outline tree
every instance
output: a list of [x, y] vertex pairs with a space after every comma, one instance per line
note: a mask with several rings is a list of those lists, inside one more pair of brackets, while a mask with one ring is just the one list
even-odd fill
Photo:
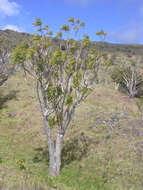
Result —
[[142, 95], [143, 78], [139, 70], [138, 71], [135, 65], [134, 66], [130, 64], [131, 65], [126, 65], [120, 66], [116, 65], [112, 70], [111, 75], [111, 77], [115, 83], [118, 83], [120, 88], [121, 89], [125, 90], [130, 98], [134, 98], [134, 97]]
[[3, 40], [1, 40], [0, 43], [1, 47], [0, 48], [0, 86], [3, 85], [4, 82], [7, 81], [8, 78], [11, 73], [12, 69], [9, 63], [10, 61], [10, 52], [8, 44], [6, 45], [5, 46]]
[[[59, 175], [60, 170], [61, 166], [61, 155], [63, 139], [66, 132], [68, 128], [76, 109], [85, 99], [92, 91], [94, 85], [93, 84], [97, 72], [96, 65], [99, 61], [95, 50], [90, 48], [91, 43], [89, 37], [85, 35], [84, 39], [78, 42], [70, 39], [65, 42], [67, 44], [65, 50], [61, 50], [60, 46], [53, 47], [52, 42], [52, 38], [50, 38], [46, 35], [48, 32], [45, 33], [42, 26], [42, 22], [34, 24], [41, 29], [39, 34], [34, 35], [32, 39], [29, 43], [25, 42], [15, 49], [12, 55], [12, 61], [14, 64], [18, 64], [22, 66], [25, 71], [31, 75], [36, 82], [36, 86], [37, 94], [40, 105], [41, 111], [43, 118], [45, 130], [47, 137], [49, 156], [49, 170], [50, 174], [54, 176]], [[69, 32], [70, 28], [68, 25], [64, 25], [63, 30]], [[56, 140], [53, 134], [56, 130]]]
[[65, 32], [66, 34], [67, 32], [67, 40], [69, 37], [70, 26], [66, 24], [64, 24], [61, 28], [61, 30]]
[[96, 32], [96, 35], [100, 37], [101, 41], [104, 41], [106, 36], [107, 36], [107, 33], [103, 32], [105, 31], [101, 29], [100, 31]]
[[[75, 20], [73, 17], [69, 18], [68, 20], [71, 24], [72, 28], [72, 32], [75, 32], [75, 37], [76, 41], [78, 36], [79, 40], [80, 40], [80, 35], [79, 30], [82, 26], [84, 29], [84, 36], [85, 34], [85, 24], [82, 20], [82, 23], [79, 19]], [[79, 32], [79, 37], [78, 35]]]
[[106, 88], [108, 88], [108, 82], [109, 84], [108, 79], [108, 74], [110, 70], [110, 69], [113, 64], [111, 60], [108, 56], [109, 55], [105, 54], [103, 56], [105, 61], [102, 62], [101, 67], [103, 68], [101, 68], [103, 72], [103, 78], [105, 85]]
[[80, 24], [81, 28], [82, 26], [84, 30], [84, 35], [86, 35], [85, 28], [85, 22], [81, 22]]
[[[104, 80], [103, 78], [105, 85], [105, 87], [108, 87], [108, 79], [107, 76], [108, 78], [107, 74], [109, 69], [109, 65], [110, 67], [112, 63], [111, 64], [111, 59], [110, 61], [105, 53], [104, 54], [104, 59], [100, 65], [101, 68], [100, 68], [103, 72], [103, 76]], [[96, 35], [100, 37], [98, 38], [100, 38], [103, 43], [105, 39], [105, 38], [107, 35], [107, 33], [103, 32], [105, 31], [101, 29], [100, 31], [96, 32]], [[104, 52], [104, 42], [103, 44], [103, 47], [102, 48]], [[97, 51], [99, 51], [98, 48]], [[106, 61], [107, 62], [104, 61], [105, 59]]]

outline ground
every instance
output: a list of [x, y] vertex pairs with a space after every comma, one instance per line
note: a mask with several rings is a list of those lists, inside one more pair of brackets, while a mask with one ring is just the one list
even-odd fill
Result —
[[77, 110], [64, 140], [63, 159], [61, 174], [58, 178], [52, 178], [48, 176], [48, 165], [47, 144], [38, 102], [33, 87], [35, 83], [28, 76], [26, 80], [23, 73], [18, 73], [12, 76], [4, 86], [0, 87], [0, 185], [4, 188], [6, 185], [10, 189], [38, 189], [79, 190], [142, 190], [143, 184], [143, 122], [136, 103], [136, 99], [129, 99], [126, 95], [114, 90], [112, 86], [108, 89], [98, 84], [95, 91], [88, 97], [86, 101], [79, 106]]

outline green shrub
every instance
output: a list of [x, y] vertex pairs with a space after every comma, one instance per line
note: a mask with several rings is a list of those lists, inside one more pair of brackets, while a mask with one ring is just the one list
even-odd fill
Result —
[[19, 159], [17, 162], [17, 166], [18, 166], [20, 170], [25, 170], [26, 168], [25, 159]]

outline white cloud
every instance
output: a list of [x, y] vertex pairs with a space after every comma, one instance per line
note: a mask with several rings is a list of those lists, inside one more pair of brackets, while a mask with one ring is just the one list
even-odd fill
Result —
[[13, 2], [15, 1], [11, 2], [8, 0], [0, 0], [0, 13], [4, 15], [10, 16], [19, 14], [19, 5], [15, 2]]
[[119, 32], [112, 33], [108, 39], [113, 40], [116, 42], [127, 43], [138, 43], [138, 42], [140, 39], [141, 34], [134, 30], [130, 30], [132, 31], [124, 31], [121, 33], [117, 33]]
[[143, 24], [142, 22], [141, 22], [135, 21], [137, 22], [133, 22], [126, 25], [122, 27], [118, 30], [108, 35], [108, 39], [112, 41], [124, 43], [141, 43], [143, 38], [143, 27], [141, 27]]
[[15, 25], [6, 25], [1, 29], [6, 30], [6, 29], [13, 30], [19, 32], [23, 32], [25, 31], [21, 28]]

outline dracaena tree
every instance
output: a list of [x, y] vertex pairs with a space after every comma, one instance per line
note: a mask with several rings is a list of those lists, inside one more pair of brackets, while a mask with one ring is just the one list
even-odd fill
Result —
[[9, 65], [10, 59], [10, 50], [8, 44], [6, 46], [3, 41], [4, 40], [0, 40], [0, 86], [3, 85], [4, 82], [7, 81], [8, 78], [12, 70], [12, 68], [10, 64]]
[[[93, 88], [95, 78], [97, 74], [97, 70], [96, 66], [100, 60], [100, 59], [97, 55], [95, 50], [90, 48], [91, 43], [89, 37], [85, 35], [84, 39], [78, 42], [73, 39], [65, 40], [66, 44], [66, 48], [62, 50], [59, 45], [53, 46], [52, 42], [52, 38], [47, 36], [49, 34], [48, 27], [43, 27], [41, 20], [38, 19], [33, 25], [38, 26], [40, 34], [35, 34], [30, 42], [25, 42], [15, 49], [12, 56], [12, 62], [15, 64], [20, 64], [26, 72], [30, 74], [33, 77], [37, 84], [36, 83], [37, 94], [40, 105], [44, 123], [45, 130], [47, 138], [48, 147], [49, 155], [49, 170], [50, 174], [54, 176], [59, 174], [61, 166], [61, 155], [63, 139], [66, 132], [68, 128], [76, 109], [85, 99], [91, 92]], [[65, 25], [62, 28], [65, 32], [69, 32], [71, 29], [70, 25]], [[61, 31], [56, 35], [59, 39], [62, 35]]]
[[101, 41], [104, 41], [107, 35], [106, 31], [105, 33], [104, 30], [101, 29], [100, 31], [96, 32], [96, 35], [100, 37]]
[[[103, 78], [105, 86], [106, 87], [108, 87], [108, 74], [107, 76], [110, 67], [112, 64], [111, 60], [109, 59], [107, 54], [104, 53], [104, 60], [105, 60], [107, 61], [103, 61], [101, 65], [100, 64], [101, 68], [100, 68], [103, 72]], [[105, 39], [107, 35], [106, 31], [105, 33], [104, 30], [101, 29], [100, 31], [96, 32], [96, 34], [100, 39], [103, 43], [105, 40]], [[104, 43], [103, 44], [102, 48], [103, 50], [104, 52]]]
[[143, 79], [142, 74], [138, 68], [137, 69], [136, 65], [130, 65], [132, 64], [128, 65], [118, 66], [119, 65], [114, 66], [114, 67], [111, 72], [111, 77], [113, 81], [119, 84], [120, 89], [124, 90], [128, 95], [131, 98], [142, 96], [143, 92], [142, 88], [143, 84]]
[[108, 75], [111, 68], [113, 64], [113, 63], [110, 58], [109, 58], [107, 54], [103, 54], [104, 60], [101, 65], [101, 68], [103, 72], [103, 79], [105, 87], [108, 88], [109, 83], [108, 79]]
[[71, 23], [72, 30], [75, 36], [75, 39], [77, 39], [79, 38], [80, 41], [80, 28], [82, 27], [84, 30], [84, 36], [85, 34], [85, 24], [82, 20], [82, 22], [78, 19], [76, 20], [72, 17], [67, 20]]

